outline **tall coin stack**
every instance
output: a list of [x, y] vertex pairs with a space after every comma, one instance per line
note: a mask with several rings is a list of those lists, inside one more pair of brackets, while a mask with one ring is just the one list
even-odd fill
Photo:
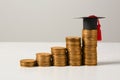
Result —
[[82, 64], [82, 60], [81, 47], [81, 38], [80, 37], [72, 36], [68, 36], [70, 37], [66, 37], [66, 47], [68, 52], [68, 56], [69, 62], [68, 62], [70, 66], [80, 66]]
[[83, 54], [84, 64], [87, 65], [97, 65], [97, 30], [85, 30], [85, 28], [82, 32], [82, 36], [83, 44], [82, 42], [83, 47], [82, 45], [83, 49]]
[[36, 55], [36, 59], [38, 66], [51, 66], [51, 60], [52, 56], [51, 58], [52, 55], [50, 53], [46, 53], [42, 52], [44, 53], [37, 53]]
[[66, 66], [67, 64], [67, 59], [66, 48], [65, 47], [61, 47], [57, 46], [58, 47], [51, 47], [51, 51], [53, 59], [53, 65], [56, 66]]

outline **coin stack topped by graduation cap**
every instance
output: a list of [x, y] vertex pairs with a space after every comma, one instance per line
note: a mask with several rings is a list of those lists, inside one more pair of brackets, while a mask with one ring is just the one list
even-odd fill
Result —
[[67, 64], [67, 59], [68, 61], [67, 57], [66, 48], [65, 47], [55, 46], [56, 47], [51, 47], [51, 51], [53, 59], [52, 62], [53, 60], [53, 66], [66, 66]]
[[82, 46], [83, 58], [83, 62], [84, 64], [89, 66], [96, 65], [97, 65], [97, 40], [101, 40], [101, 36], [100, 23], [98, 19], [100, 18], [104, 18], [102, 17], [98, 17], [91, 15], [93, 16], [85, 17], [80, 17], [83, 18], [83, 23], [82, 38]]
[[36, 59], [38, 66], [51, 66], [51, 61], [52, 55], [50, 53], [42, 52], [40, 53], [36, 53]]
[[71, 66], [80, 66], [82, 63], [81, 59], [82, 61], [81, 47], [81, 38], [76, 36], [70, 36], [66, 37], [66, 46], [68, 53], [68, 60], [69, 58], [68, 64]]
[[83, 53], [83, 58], [84, 60], [83, 61], [85, 62], [82, 62], [86, 65], [97, 65], [97, 30], [83, 30], [82, 36], [83, 34], [82, 38], [83, 42], [83, 52], [84, 54]]

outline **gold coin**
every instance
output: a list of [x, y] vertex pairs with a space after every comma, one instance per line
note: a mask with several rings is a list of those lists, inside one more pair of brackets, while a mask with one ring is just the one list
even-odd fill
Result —
[[90, 66], [94, 66], [98, 64], [96, 63], [86, 63], [85, 61], [84, 65]]
[[81, 31], [83, 32], [81, 33], [92, 34], [97, 34], [97, 30], [89, 30], [85, 29]]
[[54, 66], [62, 67], [67, 65], [65, 64], [54, 64]]
[[81, 45], [79, 44], [66, 44], [66, 46], [74, 47], [78, 46], [81, 47]]
[[97, 58], [95, 59], [85, 59], [83, 60], [87, 63], [97, 63]]
[[51, 54], [50, 53], [42, 52], [40, 53], [36, 53], [36, 56], [41, 57], [51, 57]]
[[82, 34], [82, 38], [90, 37], [91, 38], [97, 38], [97, 34]]
[[66, 64], [66, 61], [61, 61], [63, 62], [59, 61], [55, 61], [52, 63], [57, 64]]
[[36, 60], [32, 59], [24, 59], [20, 60], [20, 65], [24, 67], [32, 67], [36, 65]]
[[70, 66], [81, 66], [83, 64], [80, 62], [77, 62], [73, 63], [69, 63]]
[[81, 45], [81, 42], [80, 41], [72, 42], [68, 41], [70, 42], [66, 42], [66, 44], [71, 45]]
[[96, 50], [83, 50], [84, 55], [92, 55], [93, 54], [94, 55], [95, 54], [96, 56], [97, 52]]
[[97, 46], [93, 45], [82, 45], [82, 49], [87, 48], [91, 48], [89, 49], [93, 48], [96, 48], [97, 50]]
[[81, 46], [80, 45], [76, 46], [66, 45], [67, 50], [69, 48], [74, 48], [72, 49], [77, 48], [81, 48]]
[[66, 42], [78, 42], [76, 41], [80, 42], [81, 40], [81, 38], [77, 36], [69, 36], [67, 37], [66, 38]]
[[36, 57], [37, 62], [38, 61], [42, 61], [41, 60], [47, 61], [51, 60], [51, 57]]
[[54, 62], [66, 62], [68, 60], [66, 59], [53, 59]]
[[50, 48], [53, 50], [66, 50], [66, 48], [64, 47], [59, 46], [55, 46]]
[[70, 66], [81, 66], [81, 64], [70, 64]]
[[84, 49], [84, 54], [87, 55], [97, 54], [97, 50], [87, 50], [85, 51]]
[[96, 35], [94, 34], [82, 34], [82, 39], [88, 38], [97, 39], [97, 33]]
[[34, 63], [36, 61], [33, 59], [23, 59], [19, 61], [22, 63]]
[[67, 54], [67, 50], [66, 52], [64, 51], [52, 51], [50, 52], [54, 55], [66, 55]]
[[87, 46], [97, 46], [97, 42], [88, 42], [84, 41], [84, 45]]
[[77, 60], [79, 61], [74, 60], [70, 60], [69, 63], [81, 63], [83, 61], [81, 60]]
[[76, 57], [81, 57], [81, 55], [77, 54], [76, 55], [72, 54], [71, 55], [67, 55], [72, 58], [73, 57], [78, 58]]
[[51, 64], [51, 62], [45, 62], [37, 61], [37, 63], [42, 64]]
[[81, 47], [77, 48], [67, 48], [67, 51], [70, 52], [75, 52], [73, 51], [77, 52], [77, 51], [81, 52]]
[[82, 39], [85, 41], [96, 41], [97, 43], [97, 37], [93, 38], [89, 37], [86, 37]]
[[85, 47], [84, 46], [83, 51], [95, 51], [96, 53], [97, 49], [97, 48], [94, 47], [88, 48], [89, 47]]
[[69, 59], [82, 59], [82, 57], [80, 56], [71, 57], [73, 56], [69, 57]]
[[87, 42], [90, 43], [88, 42], [95, 43], [97, 42], [97, 39], [93, 38], [85, 38], [84, 37], [83, 42]]
[[51, 47], [51, 52], [53, 55], [57, 55], [66, 54], [66, 48], [65, 47], [55, 46], [56, 47]]
[[53, 58], [66, 58], [68, 56], [64, 55], [53, 55]]
[[91, 54], [92, 53], [88, 54], [90, 53], [86, 54], [88, 53], [84, 53], [84, 56], [87, 57], [87, 56], [91, 57], [94, 56], [92, 57], [97, 57], [97, 53]]
[[83, 59], [81, 58], [69, 58], [69, 61], [76, 61], [74, 62], [80, 61]]
[[32, 67], [37, 66], [33, 63], [29, 64], [31, 63], [20, 63], [20, 66], [25, 67]]
[[82, 54], [81, 51], [69, 51], [68, 54], [71, 55], [81, 55]]
[[68, 45], [81, 45], [81, 42], [80, 41], [74, 42], [69, 42], [71, 41], [65, 43]]
[[96, 60], [98, 58], [94, 56], [95, 57], [91, 56], [93, 57], [85, 56], [87, 57], [83, 57], [87, 60]]
[[82, 58], [83, 57], [74, 57], [70, 58], [69, 56], [69, 62], [81, 62]]
[[51, 66], [51, 64], [42, 64], [38, 63], [38, 66], [43, 66], [44, 67]]
[[85, 47], [91, 47], [89, 46], [93, 47], [97, 47], [97, 43], [87, 43], [83, 42], [82, 45]]
[[40, 59], [42, 60], [37, 60], [37, 62], [46, 63], [50, 63], [52, 61], [50, 60]]
[[53, 59], [54, 62], [66, 62], [68, 60], [64, 59], [60, 59], [62, 60], [58, 59]]
[[83, 65], [92, 66], [96, 66], [98, 64], [96, 63], [86, 63]]
[[66, 48], [65, 47], [55, 46], [56, 47], [51, 47], [51, 50], [54, 51], [62, 51], [60, 50], [66, 51]]

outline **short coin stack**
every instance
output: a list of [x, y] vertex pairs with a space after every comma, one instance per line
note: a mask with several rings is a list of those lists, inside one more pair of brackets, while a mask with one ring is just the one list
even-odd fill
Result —
[[67, 64], [67, 59], [66, 48], [65, 47], [55, 46], [57, 47], [53, 47], [51, 48], [51, 52], [53, 56], [53, 65], [56, 66], [66, 66]]
[[82, 42], [83, 48], [83, 52], [84, 56], [83, 54], [84, 64], [87, 65], [97, 65], [97, 30], [86, 30], [84, 29], [82, 33], [82, 37], [83, 43]]
[[40, 53], [37, 53], [36, 55], [36, 59], [38, 66], [51, 66], [51, 56], [53, 56], [49, 53], [45, 53], [44, 52]]
[[66, 37], [66, 46], [68, 53], [69, 62], [68, 62], [70, 66], [80, 66], [82, 63], [81, 59], [82, 61], [81, 47], [81, 38], [80, 37], [72, 36], [68, 36], [70, 37]]
[[36, 65], [36, 61], [33, 59], [24, 59], [20, 60], [20, 65], [24, 67], [34, 67]]

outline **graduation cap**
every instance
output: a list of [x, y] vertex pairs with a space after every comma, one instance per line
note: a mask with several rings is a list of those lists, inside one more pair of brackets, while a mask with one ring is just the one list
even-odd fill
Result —
[[104, 17], [98, 17], [94, 15], [90, 15], [92, 16], [84, 17], [78, 17], [74, 19], [83, 19], [83, 29], [90, 30], [97, 30], [97, 39], [98, 41], [102, 40], [101, 30], [100, 27], [101, 27], [99, 19], [106, 18]]

